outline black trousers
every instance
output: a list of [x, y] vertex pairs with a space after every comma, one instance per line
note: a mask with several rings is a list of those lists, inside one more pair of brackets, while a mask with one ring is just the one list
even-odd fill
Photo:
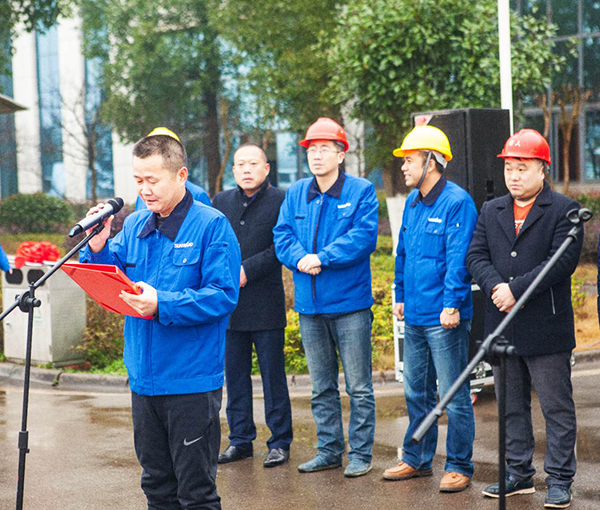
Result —
[[[559, 485], [568, 487], [572, 484], [576, 469], [575, 447], [577, 430], [575, 408], [571, 380], [571, 351], [547, 355], [507, 358], [506, 442], [507, 472], [519, 479], [532, 477], [536, 472], [532, 464], [535, 444], [531, 416], [531, 396], [532, 384], [538, 396], [546, 425], [546, 449], [544, 469], [547, 474], [546, 485]], [[494, 377], [497, 393], [499, 381], [498, 367], [494, 367]]]
[[291, 407], [285, 370], [284, 345], [284, 329], [257, 331], [227, 331], [225, 359], [227, 394], [227, 417], [230, 430], [229, 440], [232, 446], [250, 446], [256, 437], [256, 429], [253, 417], [253, 398], [251, 374], [252, 362], [252, 347], [254, 343], [260, 368], [263, 387], [266, 423], [272, 434], [267, 443], [268, 448], [282, 448], [288, 450], [293, 439]]
[[211, 392], [179, 395], [147, 396], [132, 393], [132, 411], [135, 451], [143, 469], [141, 485], [148, 501], [148, 510], [221, 510], [221, 504], [216, 485], [216, 475], [221, 433], [219, 413], [221, 405], [222, 388]]

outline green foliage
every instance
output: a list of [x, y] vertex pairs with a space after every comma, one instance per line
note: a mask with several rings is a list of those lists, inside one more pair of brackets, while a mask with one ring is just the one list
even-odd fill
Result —
[[586, 193], [570, 194], [568, 195], [578, 202], [581, 206], [581, 207], [590, 209], [596, 218], [600, 218], [600, 192], [594, 191]]
[[346, 2], [331, 0], [299, 0], [292, 2], [285, 0], [238, 0], [229, 2], [220, 2], [214, 16], [219, 32], [231, 45], [234, 65], [244, 67], [238, 78], [242, 93], [251, 99], [247, 115], [250, 123], [254, 123], [263, 129], [272, 129], [276, 121], [282, 121], [293, 131], [301, 133], [320, 116], [340, 117], [339, 108], [324, 95], [330, 76], [337, 70], [329, 65], [326, 52], [314, 49], [320, 37], [324, 39], [330, 36], [337, 23], [338, 16]]
[[300, 374], [308, 372], [304, 350], [301, 339], [298, 314], [291, 310], [287, 314], [287, 326], [285, 332], [285, 338], [284, 353], [286, 361], [286, 372], [293, 374]]
[[124, 317], [118, 314], [106, 311], [90, 298], [87, 298], [87, 324], [83, 340], [81, 345], [73, 348], [83, 355], [85, 361], [89, 361], [95, 370], [101, 370], [107, 367], [111, 367], [119, 366], [118, 361], [122, 358], [124, 342], [123, 331]]
[[597, 263], [598, 257], [598, 247], [600, 232], [600, 192], [590, 192], [585, 194], [581, 193], [570, 193], [569, 196], [578, 202], [584, 208], [588, 208], [594, 215], [592, 219], [584, 225], [584, 240], [580, 262]]
[[[391, 159], [391, 152], [409, 129], [411, 112], [470, 107], [498, 107], [500, 98], [498, 52], [497, 0], [481, 0], [475, 3], [456, 0], [359, 0], [340, 15], [335, 33], [325, 33], [320, 46], [327, 53], [333, 74], [330, 83], [330, 99], [340, 105], [352, 103], [354, 115], [372, 123], [376, 151], [372, 164], [384, 164]], [[553, 51], [555, 44], [548, 39], [557, 31], [555, 26], [541, 23], [530, 16], [513, 17], [511, 22], [513, 43], [512, 59], [515, 99], [543, 89], [549, 84], [552, 74], [560, 69], [565, 59]]]
[[[17, 26], [28, 33], [35, 29], [42, 30], [51, 26], [55, 23], [59, 15], [68, 15], [73, 0], [0, 0], [0, 41], [8, 41], [17, 36]], [[7, 63], [5, 54], [0, 51], [0, 75]]]
[[385, 191], [381, 190], [377, 192], [377, 194], [379, 205], [379, 216], [380, 220], [383, 218], [389, 219], [389, 215], [386, 198]]
[[213, 179], [220, 166], [218, 102], [219, 94], [225, 95], [220, 78], [224, 70], [224, 50], [209, 16], [209, 0], [131, 0], [127, 2], [114, 2], [110, 0], [81, 0], [81, 12], [85, 37], [84, 50], [86, 57], [95, 59], [101, 65], [101, 82], [106, 95], [102, 110], [105, 118], [126, 142], [135, 142], [157, 126], [166, 126], [175, 131], [184, 141], [193, 169], [202, 155], [206, 156], [209, 175]]
[[15, 233], [39, 232], [56, 233], [60, 232], [71, 223], [72, 213], [70, 206], [61, 199], [40, 193], [32, 194], [18, 194], [10, 196], [0, 202], [0, 228], [8, 232]]
[[585, 303], [587, 295], [581, 290], [581, 288], [584, 282], [580, 279], [572, 275], [571, 280], [571, 287], [572, 303], [574, 311], [582, 307]]

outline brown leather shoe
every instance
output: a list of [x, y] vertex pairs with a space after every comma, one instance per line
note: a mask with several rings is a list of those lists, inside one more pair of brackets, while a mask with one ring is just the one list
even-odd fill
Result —
[[460, 473], [456, 472], [446, 472], [442, 478], [440, 484], [439, 488], [440, 492], [458, 492], [462, 491], [468, 487], [471, 482], [471, 478]]
[[383, 474], [383, 478], [387, 480], [394, 481], [404, 480], [417, 477], [423, 477], [432, 476], [432, 470], [418, 470], [412, 467], [404, 462], [400, 462], [398, 465], [391, 468], [385, 470]]

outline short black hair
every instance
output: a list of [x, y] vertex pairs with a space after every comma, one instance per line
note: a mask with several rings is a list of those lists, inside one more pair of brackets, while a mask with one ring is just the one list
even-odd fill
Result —
[[163, 159], [164, 167], [174, 173], [178, 172], [182, 167], [187, 167], [187, 155], [184, 146], [173, 137], [166, 135], [154, 135], [141, 138], [134, 146], [133, 151], [133, 156], [142, 159], [155, 155], [160, 155]]
[[256, 144], [252, 143], [245, 143], [241, 145], [235, 150], [234, 155], [241, 149], [248, 147], [250, 147], [258, 149], [263, 157], [265, 162], [269, 161], [268, 160], [266, 154], [266, 153], [263, 148]]
[[[445, 169], [437, 160], [433, 154], [431, 154], [431, 161], [433, 161], [438, 172], [443, 174]], [[419, 152], [424, 162], [427, 160], [427, 155], [433, 151], [425, 150], [420, 150]]]

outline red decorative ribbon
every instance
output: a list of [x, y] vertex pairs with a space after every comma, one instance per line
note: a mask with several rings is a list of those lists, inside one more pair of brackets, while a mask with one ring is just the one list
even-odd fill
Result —
[[42, 263], [45, 261], [57, 261], [60, 255], [59, 249], [55, 244], [48, 242], [37, 242], [27, 241], [20, 244], [17, 250], [15, 258], [15, 267], [20, 268], [27, 262], [38, 263]]

